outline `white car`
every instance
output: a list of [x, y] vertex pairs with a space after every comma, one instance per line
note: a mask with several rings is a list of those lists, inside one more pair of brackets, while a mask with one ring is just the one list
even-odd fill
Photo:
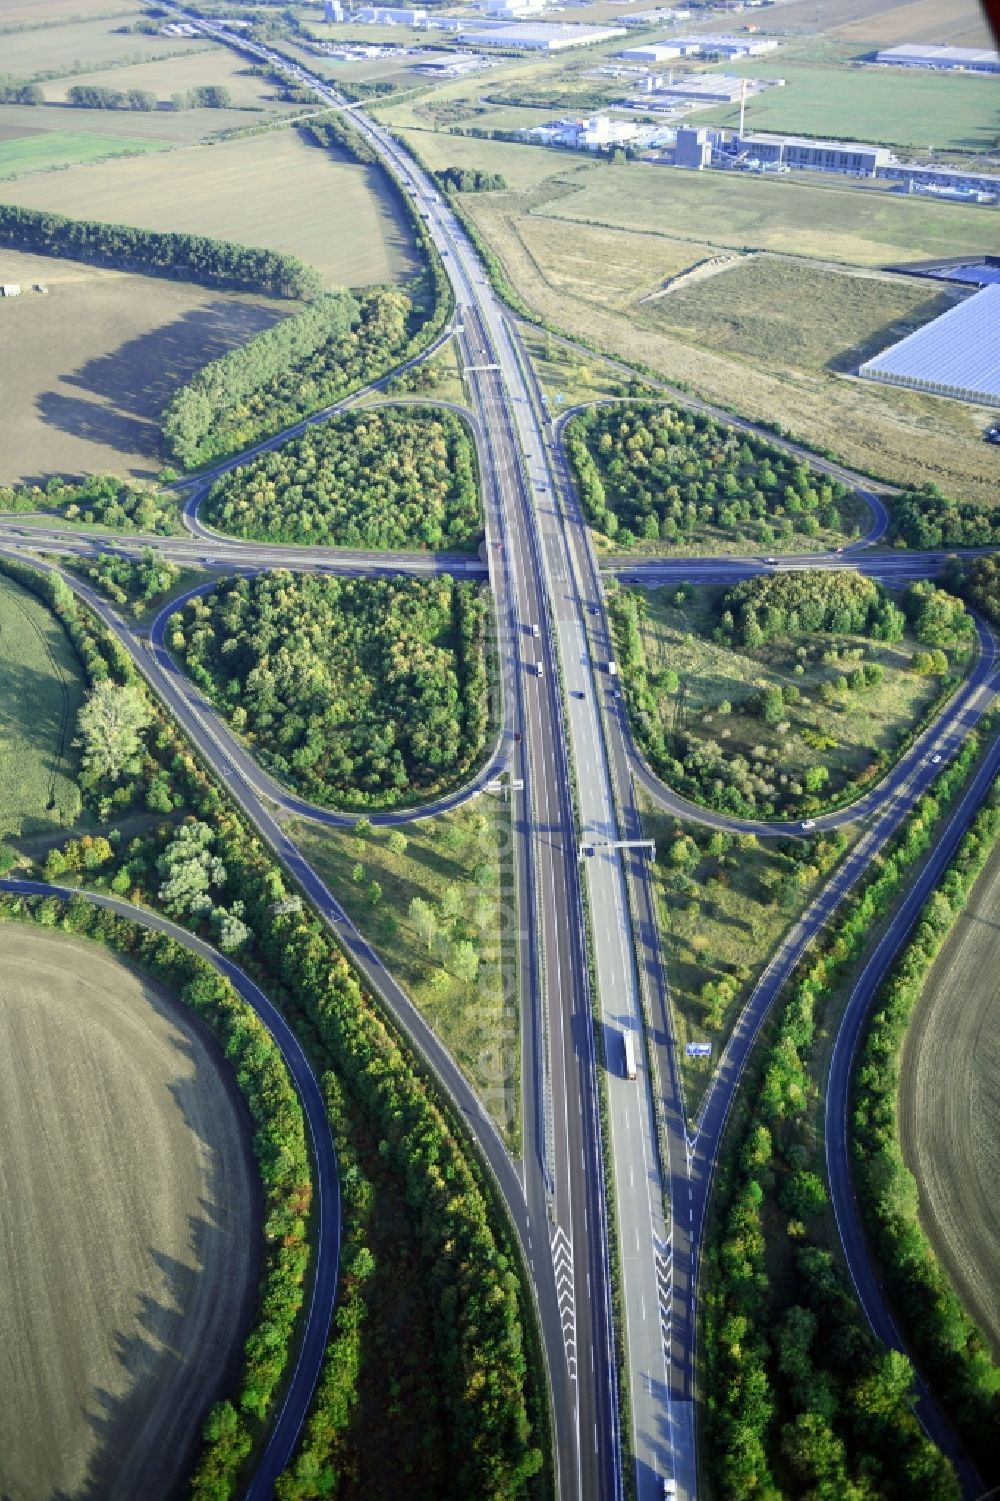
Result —
[[936, 765], [940, 763], [942, 759], [940, 754], [936, 754], [931, 757], [931, 763]]
[[803, 821], [801, 826], [804, 831], [809, 830], [815, 827], [815, 819], [809, 819], [804, 821]]

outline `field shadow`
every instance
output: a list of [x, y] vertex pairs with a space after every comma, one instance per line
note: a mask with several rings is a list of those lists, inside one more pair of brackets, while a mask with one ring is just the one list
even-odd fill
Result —
[[[85, 1481], [71, 1492], [54, 1492], [52, 1501], [128, 1501], [140, 1494], [148, 1501], [180, 1495], [200, 1444], [201, 1425], [210, 1404], [231, 1390], [240, 1369], [242, 1348], [256, 1302], [260, 1265], [258, 1240], [263, 1204], [256, 1167], [252, 1159], [250, 1118], [231, 1071], [215, 1041], [193, 1014], [184, 1010], [184, 1021], [192, 1026], [213, 1056], [209, 1065], [186, 1038], [175, 1032], [173, 1045], [195, 1071], [166, 1084], [184, 1124], [202, 1146], [203, 1188], [196, 1212], [187, 1215], [188, 1243], [185, 1261], [151, 1245], [147, 1253], [160, 1278], [156, 1294], [140, 1293], [131, 1327], [114, 1335], [115, 1353], [123, 1395], [98, 1385], [91, 1392], [83, 1415], [93, 1440]], [[247, 1238], [241, 1216], [233, 1213], [216, 1143], [201, 1131], [206, 1071], [209, 1067], [239, 1114], [242, 1157], [250, 1176], [252, 1237]], [[139, 972], [144, 997], [154, 1010], [176, 1026], [180, 1008]], [[245, 1254], [238, 1305], [223, 1290], [231, 1286], [240, 1254]]]
[[826, 362], [824, 368], [832, 373], [841, 374], [855, 374], [860, 364], [873, 357], [943, 313], [955, 305], [956, 298], [946, 292], [936, 292], [907, 314], [870, 333], [863, 339], [833, 356]]
[[[60, 376], [55, 386], [38, 394], [35, 401], [36, 414], [45, 425], [123, 453], [147, 453], [154, 462], [161, 454], [160, 413], [173, 394], [198, 370], [288, 314], [292, 307], [267, 306], [220, 298], [191, 309]], [[39, 482], [37, 477], [22, 477], [22, 483]], [[145, 474], [149, 471], [133, 468], [132, 474]]]

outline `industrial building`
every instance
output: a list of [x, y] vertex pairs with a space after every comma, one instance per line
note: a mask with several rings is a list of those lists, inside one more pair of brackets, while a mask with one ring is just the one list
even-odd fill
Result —
[[595, 27], [556, 23], [499, 26], [488, 30], [462, 31], [457, 35], [460, 42], [476, 47], [494, 47], [513, 50], [552, 52], [608, 40], [625, 34], [621, 27]]
[[415, 74], [430, 77], [460, 77], [497, 66], [496, 60], [469, 53], [454, 52], [444, 52], [437, 56], [429, 56], [411, 65], [409, 71]]
[[779, 42], [776, 38], [749, 34], [745, 35], [703, 34], [699, 36], [669, 39], [681, 50], [682, 55], [694, 55], [701, 56], [716, 54], [729, 58], [764, 55], [777, 49]]
[[622, 17], [622, 24], [629, 29], [668, 24], [690, 19], [692, 12], [688, 9], [681, 9], [671, 8], [629, 13]]
[[485, 0], [481, 8], [490, 18], [507, 20], [538, 16], [544, 10], [547, 0]]
[[[729, 165], [748, 165], [756, 163], [762, 166], [784, 167], [790, 170], [812, 170], [875, 178], [879, 168], [887, 165], [894, 159], [889, 148], [860, 143], [818, 140], [766, 133], [742, 134], [735, 132], [720, 149], [730, 160]], [[713, 164], [727, 165], [724, 159]]]
[[[761, 92], [761, 85], [755, 80], [746, 80], [730, 75], [715, 75], [703, 73], [683, 76], [672, 82], [661, 82], [655, 92], [671, 104], [685, 102], [705, 105], [733, 103], [741, 98], [745, 84], [747, 98]], [[646, 108], [653, 102], [646, 98], [643, 103]], [[782, 85], [784, 80], [773, 80], [774, 85]]]
[[680, 48], [672, 43], [660, 42], [643, 45], [637, 45], [623, 50], [617, 55], [627, 61], [655, 64], [682, 56]]
[[525, 139], [545, 144], [564, 146], [571, 149], [597, 151], [605, 150], [635, 142], [639, 136], [639, 128], [631, 122], [614, 120], [604, 114], [583, 119], [571, 118], [555, 120], [542, 125], [528, 128], [522, 132]]
[[901, 191], [922, 194], [937, 198], [991, 205], [1000, 205], [1000, 174], [965, 170], [954, 166], [935, 166], [902, 162], [890, 158], [889, 163], [878, 167], [876, 177], [898, 183]]
[[703, 127], [677, 126], [674, 159], [674, 166], [691, 170], [701, 170], [711, 165], [715, 144], [719, 138], [719, 132]]
[[358, 23], [388, 25], [407, 25], [413, 27], [423, 27], [427, 25], [428, 15], [426, 9], [421, 8], [417, 9], [369, 6], [349, 14], [348, 19]]
[[964, 48], [936, 45], [904, 44], [876, 52], [876, 61], [881, 64], [932, 69], [941, 69], [993, 74], [1000, 73], [1000, 52], [995, 50]]
[[862, 378], [932, 394], [1000, 408], [1000, 286], [993, 283], [860, 366], [858, 373]]

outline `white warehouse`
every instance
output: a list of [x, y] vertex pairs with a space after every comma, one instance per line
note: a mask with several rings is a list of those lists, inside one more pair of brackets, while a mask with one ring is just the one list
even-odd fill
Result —
[[1000, 52], [995, 50], [963, 48], [940, 45], [905, 44], [878, 51], [876, 61], [880, 64], [985, 73], [1000, 73]]
[[622, 27], [600, 27], [555, 23], [501, 26], [484, 30], [459, 32], [458, 41], [477, 48], [494, 47], [515, 50], [528, 50], [551, 52], [611, 39], [625, 34]]

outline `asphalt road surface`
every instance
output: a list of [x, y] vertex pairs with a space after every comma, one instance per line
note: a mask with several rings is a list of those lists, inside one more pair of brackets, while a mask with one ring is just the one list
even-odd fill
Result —
[[[631, 780], [637, 769], [625, 719], [603, 673], [610, 640], [597, 561], [511, 320], [490, 289], [470, 243], [434, 186], [386, 131], [352, 105], [349, 115], [417, 203], [456, 293], [460, 353], [471, 385], [486, 516], [486, 562], [496, 601], [505, 714], [497, 755], [522, 789], [515, 817], [524, 1018], [525, 1155], [515, 1168], [456, 1067], [273, 817], [275, 789], [178, 676], [160, 644], [147, 652], [109, 605], [95, 604], [217, 773], [298, 879], [459, 1104], [501, 1187], [531, 1273], [548, 1363], [562, 1496], [620, 1497], [623, 1486], [615, 1362], [611, 1339], [608, 1200], [604, 1178], [605, 1150], [614, 1174], [637, 1491], [642, 1501], [662, 1492], [663, 1476], [676, 1475], [683, 1498], [697, 1491], [692, 1398], [700, 1237], [721, 1133], [754, 1036], [801, 949], [936, 774], [925, 748], [946, 756], [996, 693], [989, 636], [973, 680], [873, 797], [862, 859], [843, 865], [779, 951], [741, 1016], [697, 1122], [686, 1121], [648, 876], [642, 856], [610, 848], [639, 829]], [[226, 543], [202, 528], [200, 556], [238, 567], [276, 566], [253, 544]], [[439, 566], [441, 561], [331, 552], [323, 566], [363, 570]], [[239, 49], [273, 62], [336, 106], [344, 104], [323, 81], [263, 48], [240, 41]], [[691, 561], [658, 560], [633, 566], [654, 578], [693, 577]], [[626, 1031], [636, 1042], [637, 1079], [622, 1077], [621, 1044]], [[598, 1067], [606, 1069], [609, 1139], [604, 1143], [598, 1107]], [[903, 578], [898, 554], [875, 560], [879, 577]], [[725, 560], [704, 561], [704, 580], [735, 577]], [[854, 554], [808, 560], [808, 566], [859, 566]], [[880, 536], [878, 496], [858, 487], [877, 517], [868, 541]], [[299, 424], [242, 456], [277, 445], [308, 424]], [[304, 566], [302, 549], [278, 549], [289, 566]], [[843, 470], [802, 452], [809, 463], [844, 478]], [[760, 569], [760, 560], [739, 560], [744, 572]], [[713, 821], [687, 804], [684, 815]]]

